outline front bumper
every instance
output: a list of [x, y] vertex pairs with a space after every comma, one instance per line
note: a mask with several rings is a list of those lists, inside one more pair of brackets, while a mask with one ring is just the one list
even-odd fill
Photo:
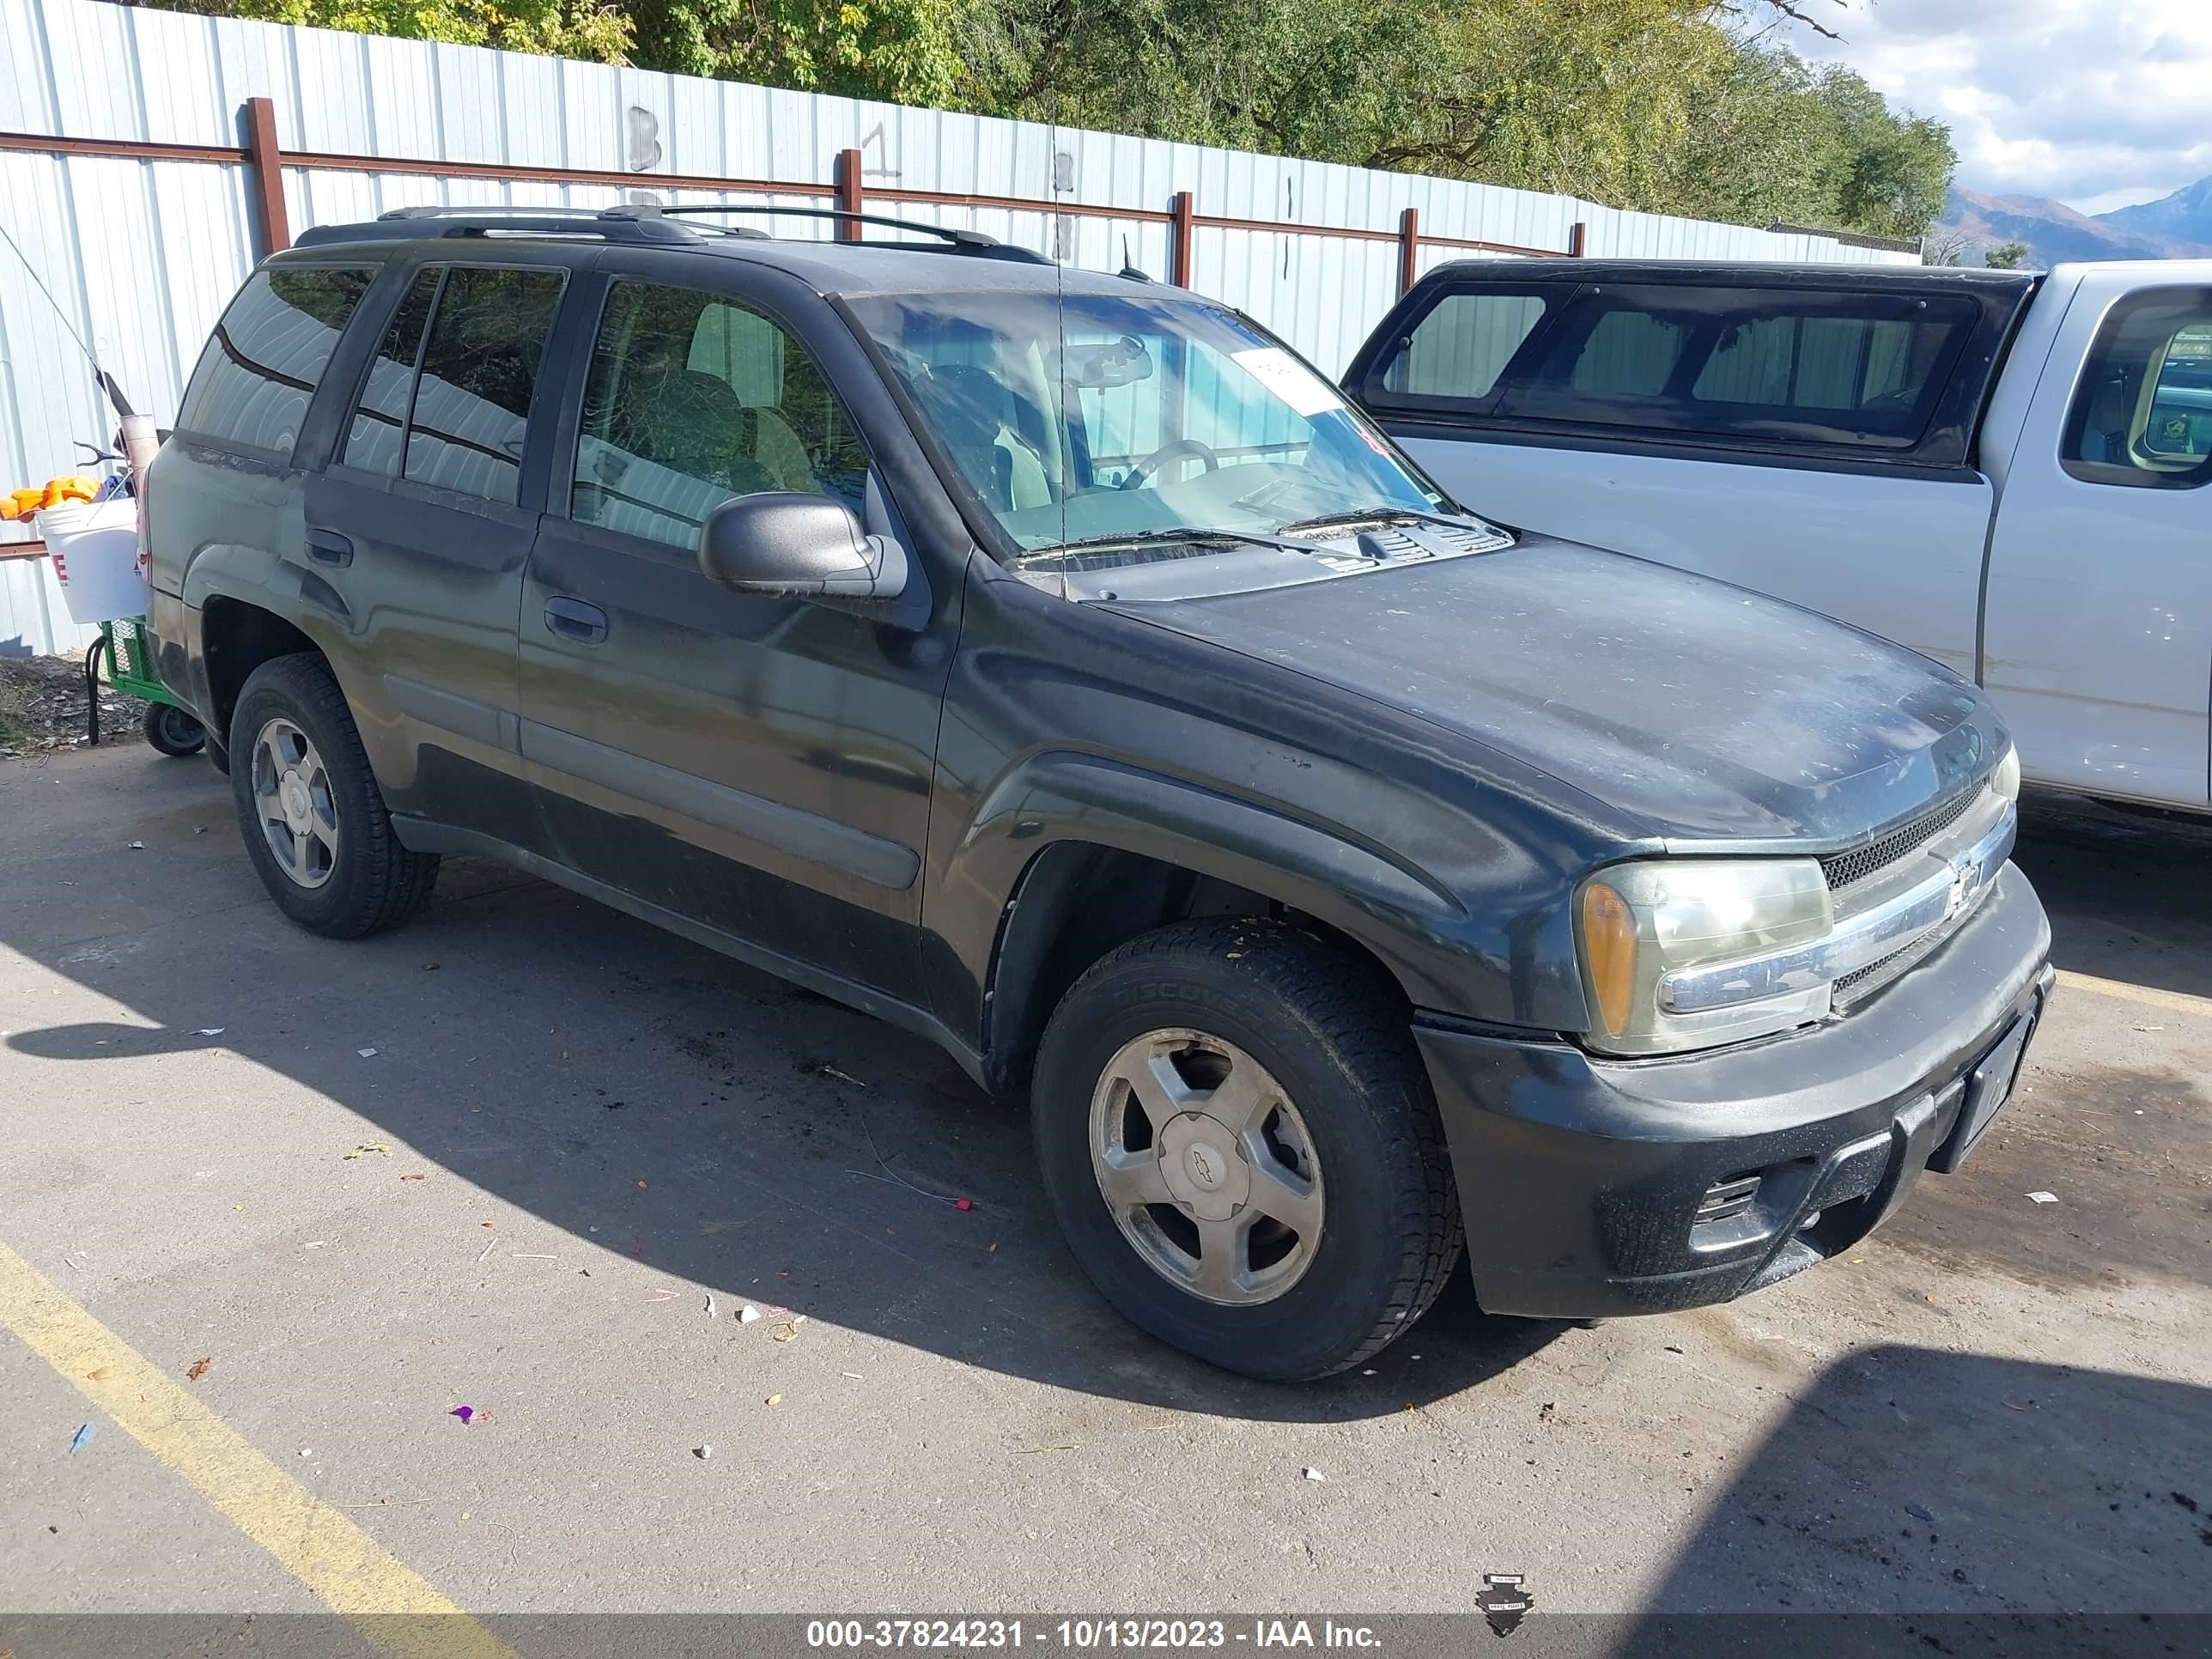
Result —
[[[1415, 1028], [1448, 1136], [1479, 1302], [1491, 1312], [1573, 1319], [1665, 1311], [1733, 1299], [1853, 1245], [1893, 1212], [1924, 1168], [1952, 1169], [2002, 1101], [2052, 981], [2048, 921], [2025, 876], [2008, 864], [1970, 920], [1904, 977], [1841, 1020], [1795, 1035], [1698, 1056], [1607, 1062], [1568, 1043], [1499, 1037], [1424, 1017]], [[1750, 1205], [1710, 1219], [1716, 1188]]]

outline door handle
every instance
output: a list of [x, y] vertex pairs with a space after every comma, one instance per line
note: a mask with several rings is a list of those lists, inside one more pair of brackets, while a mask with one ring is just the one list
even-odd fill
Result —
[[605, 612], [598, 607], [571, 598], [558, 596], [548, 599], [544, 608], [545, 622], [550, 629], [556, 635], [584, 643], [599, 643], [606, 638], [609, 625]]
[[338, 567], [349, 566], [352, 561], [354, 550], [350, 538], [336, 532], [324, 530], [310, 530], [307, 538], [309, 556], [318, 562]]

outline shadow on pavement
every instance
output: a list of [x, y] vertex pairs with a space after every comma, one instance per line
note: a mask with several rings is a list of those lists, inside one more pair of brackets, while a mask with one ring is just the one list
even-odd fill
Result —
[[2212, 820], [2032, 793], [2023, 800], [2021, 833], [2014, 860], [2028, 873], [2051, 917], [2055, 940], [2053, 958], [2059, 968], [2193, 996], [2212, 997]]
[[[120, 1005], [124, 1016], [17, 1029], [3, 1047], [27, 1058], [91, 1063], [83, 1083], [58, 1094], [58, 1112], [107, 1110], [99, 1060], [216, 1048], [234, 1052], [360, 1115], [380, 1133], [593, 1247], [700, 1285], [1069, 1390], [1230, 1416], [1317, 1422], [1379, 1416], [1460, 1393], [1541, 1350], [1559, 1328], [1481, 1316], [1463, 1270], [1419, 1328], [1358, 1372], [1316, 1386], [1282, 1389], [1226, 1376], [1133, 1332], [1103, 1304], [1062, 1248], [1036, 1182], [1024, 1109], [987, 1098], [932, 1045], [547, 884], [474, 860], [449, 860], [427, 914], [394, 934], [346, 945], [293, 929], [267, 902], [240, 849], [227, 787], [208, 767], [144, 754], [9, 767], [0, 780], [0, 941]], [[1873, 1497], [1960, 1465], [1984, 1486], [1948, 1498], [2005, 1536], [2005, 1493], [2044, 1479], [2008, 1448], [2057, 1455], [2079, 1480], [2034, 1492], [2036, 1503], [2074, 1502], [2095, 1460], [2067, 1438], [2068, 1404], [2087, 1388], [2144, 1389], [2145, 1421], [2197, 1430], [2167, 1445], [2211, 1445], [2202, 1398], [2121, 1378], [2013, 1376], [1996, 1363], [1894, 1350], [1874, 1362], [1884, 1382], [1832, 1375], [1761, 1457], [1768, 1490], [1834, 1493], [1835, 1516], [1751, 1514], [1753, 1483], [1728, 1547], [1779, 1574], [1815, 1541], [1857, 1538], [1900, 1560], [1950, 1560], [1931, 1543], [1915, 1552]], [[2061, 964], [2106, 975], [2165, 963], [2164, 989], [2212, 993], [2212, 830], [2033, 802], [2020, 855], [2051, 908]], [[1988, 1234], [1973, 1164], [1939, 1206], [1893, 1229], [1907, 1248], [1992, 1255], [2024, 1279], [2058, 1245], [2045, 1233]], [[2147, 1232], [2142, 1265], [2197, 1273], [2203, 1243], [2191, 1214], [2189, 1249]], [[1817, 1426], [1877, 1410], [1903, 1416], [1839, 1437]], [[2051, 1404], [2014, 1413], [2001, 1398], [2038, 1389]], [[2043, 1265], [2056, 1286], [2071, 1283], [2063, 1249]], [[1967, 1420], [1997, 1432], [1996, 1447], [1974, 1451]], [[1854, 1473], [1870, 1447], [1894, 1467]], [[2018, 1185], [1990, 1156], [1979, 1175]], [[1694, 1600], [1695, 1570], [1674, 1586]]]
[[[2201, 1652], [2212, 1631], [2200, 1618], [2182, 1646], [2140, 1616], [2212, 1613], [2212, 1389], [1903, 1346], [1883, 1346], [1834, 1364], [1802, 1391], [1710, 1508], [1702, 1528], [1674, 1561], [1650, 1603], [1651, 1621], [1629, 1635], [1619, 1652], [1917, 1652], [1948, 1654]], [[1801, 1616], [1784, 1620], [1685, 1617], [1746, 1610]], [[2098, 1622], [2068, 1628], [2051, 1614], [2087, 1614]], [[1829, 1622], [1802, 1614], [1853, 1614]]]
[[0, 1045], [15, 1055], [92, 1065], [54, 1103], [58, 1113], [110, 1111], [98, 1061], [210, 1048], [233, 1052], [362, 1116], [379, 1139], [410, 1150], [592, 1246], [702, 1286], [1067, 1389], [1232, 1417], [1324, 1422], [1397, 1413], [1466, 1389], [1545, 1346], [1559, 1328], [1481, 1315], [1463, 1269], [1418, 1330], [1359, 1372], [1299, 1389], [1249, 1382], [1189, 1360], [1131, 1329], [1099, 1299], [1061, 1244], [1035, 1176], [1024, 1109], [989, 1099], [931, 1044], [564, 891], [477, 860], [448, 860], [428, 911], [396, 933], [344, 945], [295, 930], [267, 902], [240, 849], [227, 787], [208, 767], [146, 757], [20, 768], [0, 783], [0, 940], [127, 1009], [122, 1016], [18, 1029]]

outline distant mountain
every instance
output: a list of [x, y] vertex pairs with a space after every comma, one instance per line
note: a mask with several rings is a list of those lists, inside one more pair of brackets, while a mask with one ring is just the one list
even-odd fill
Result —
[[2212, 246], [2212, 177], [2207, 177], [2160, 200], [2120, 209], [2100, 216], [2101, 222], [2130, 233], [2166, 238], [2203, 246]]
[[2091, 217], [2049, 198], [2022, 195], [1991, 196], [1955, 188], [1948, 195], [1945, 214], [1929, 240], [1963, 235], [1970, 245], [1965, 258], [1976, 264], [1989, 247], [2014, 240], [2027, 245], [2029, 265], [2040, 268], [2067, 261], [2212, 257], [2212, 177], [2161, 200]]

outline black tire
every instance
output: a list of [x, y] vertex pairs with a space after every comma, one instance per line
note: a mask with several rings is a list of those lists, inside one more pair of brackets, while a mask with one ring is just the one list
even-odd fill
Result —
[[[233, 710], [228, 749], [234, 798], [247, 854], [276, 903], [291, 920], [311, 931], [331, 938], [356, 939], [398, 926], [424, 905], [434, 886], [440, 861], [436, 855], [414, 853], [399, 844], [343, 695], [324, 660], [313, 653], [270, 659], [250, 676]], [[269, 721], [281, 717], [304, 732], [321, 759], [338, 829], [337, 844], [321, 885], [305, 887], [286, 873], [263, 831], [255, 798], [256, 743]]]
[[199, 753], [206, 744], [206, 731], [197, 719], [183, 708], [169, 703], [152, 703], [148, 708], [143, 726], [147, 743], [166, 757], [183, 758]]
[[[1439, 1292], [1462, 1252], [1459, 1206], [1432, 1095], [1397, 990], [1372, 964], [1288, 923], [1218, 917], [1175, 925], [1128, 942], [1089, 969], [1056, 1007], [1042, 1042], [1033, 1087], [1032, 1121], [1045, 1187], [1067, 1241], [1087, 1274], [1114, 1307], [1146, 1332], [1227, 1370], [1271, 1382], [1313, 1380], [1363, 1362], [1411, 1328]], [[1326, 1189], [1318, 1242], [1300, 1276], [1270, 1300], [1234, 1306], [1202, 1299], [1154, 1268], [1125, 1235], [1093, 1172], [1091, 1102], [1103, 1073], [1122, 1046], [1151, 1031], [1184, 1027], [1235, 1046], [1268, 1070], [1302, 1116]]]

